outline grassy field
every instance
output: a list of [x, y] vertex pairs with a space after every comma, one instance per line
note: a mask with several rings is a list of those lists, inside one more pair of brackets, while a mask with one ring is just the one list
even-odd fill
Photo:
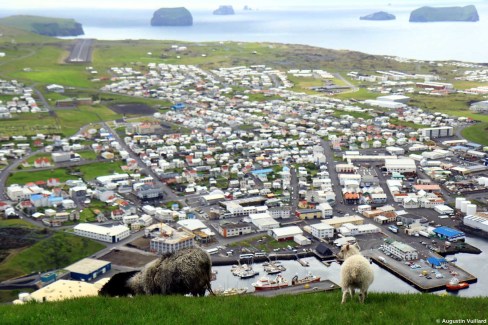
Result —
[[42, 272], [54, 269], [61, 268], [92, 254], [104, 248], [104, 245], [86, 238], [84, 238], [61, 232], [57, 232], [49, 238], [42, 240], [30, 247], [22, 250], [15, 254], [11, 254], [5, 261], [0, 264], [0, 281], [28, 274], [32, 272]]
[[39, 322], [54, 324], [143, 324], [160, 323], [163, 318], [165, 324], [333, 324], [434, 324], [451, 319], [486, 319], [486, 308], [488, 308], [488, 298], [462, 298], [454, 296], [444, 297], [426, 294], [415, 294], [371, 293], [367, 298], [365, 304], [360, 304], [355, 300], [342, 305], [339, 290], [329, 293], [315, 293], [299, 295], [285, 295], [272, 297], [240, 296], [199, 298], [176, 296], [139, 296], [132, 298], [86, 298], [53, 303], [0, 306], [2, 317], [2, 324], [39, 324]]
[[357, 112], [351, 111], [353, 112], [339, 111], [335, 111], [333, 115], [337, 117], [339, 117], [344, 115], [348, 115], [352, 116], [356, 118], [362, 118], [366, 120], [370, 119], [373, 117], [369, 114], [364, 112]]
[[469, 140], [483, 145], [488, 146], [488, 123], [484, 122], [463, 129], [461, 133], [464, 138], [469, 139]]
[[83, 126], [88, 124], [102, 121], [113, 120], [121, 118], [122, 116], [117, 114], [108, 108], [104, 106], [98, 105], [93, 106], [81, 106], [75, 109], [69, 110], [62, 110], [56, 111], [59, 120], [59, 124], [63, 133], [67, 136], [73, 135], [75, 133]]
[[3, 303], [10, 303], [16, 299], [18, 299], [18, 297], [19, 293], [28, 292], [32, 292], [33, 290], [34, 289], [22, 288], [24, 289], [10, 290], [0, 290], [0, 304]]
[[122, 173], [120, 166], [123, 165], [119, 162], [105, 162], [101, 163], [97, 163], [86, 165], [78, 167], [83, 174], [83, 179], [86, 181], [92, 180], [97, 177], [100, 176], [112, 174], [115, 172]]
[[61, 132], [61, 128], [54, 117], [46, 113], [23, 113], [14, 115], [14, 118], [10, 119], [0, 119], [0, 135], [27, 135], [25, 136], [34, 135], [41, 133], [48, 134], [59, 133]]
[[34, 228], [37, 227], [28, 222], [21, 219], [0, 219], [0, 228], [5, 227], [17, 227], [17, 226], [30, 228]]
[[75, 180], [79, 177], [69, 175], [67, 169], [50, 169], [52, 170], [30, 171], [19, 171], [12, 174], [7, 180], [6, 185], [17, 184], [25, 184], [29, 182], [46, 181], [50, 178], [58, 178], [61, 182], [65, 182], [70, 179]]

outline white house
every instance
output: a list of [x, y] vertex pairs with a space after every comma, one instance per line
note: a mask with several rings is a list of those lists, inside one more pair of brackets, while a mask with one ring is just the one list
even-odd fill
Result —
[[111, 243], [115, 243], [120, 241], [130, 236], [130, 230], [127, 226], [121, 225], [110, 227], [106, 227], [92, 224], [84, 223], [80, 223], [74, 227], [74, 233], [77, 235], [97, 240]]

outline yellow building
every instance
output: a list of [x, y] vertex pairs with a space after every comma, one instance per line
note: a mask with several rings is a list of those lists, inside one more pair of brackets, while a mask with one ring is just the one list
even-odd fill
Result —
[[329, 225], [337, 229], [344, 225], [344, 224], [349, 223], [355, 225], [360, 225], [364, 224], [364, 218], [363, 218], [359, 216], [347, 216], [349, 217], [331, 218], [333, 219], [322, 220], [321, 222]]

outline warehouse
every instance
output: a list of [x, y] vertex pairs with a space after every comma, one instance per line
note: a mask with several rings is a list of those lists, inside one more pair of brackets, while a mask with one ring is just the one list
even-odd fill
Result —
[[435, 211], [442, 215], [450, 215], [454, 213], [454, 210], [450, 207], [446, 205], [440, 204], [441, 205], [436, 205], [434, 208]]
[[433, 138], [446, 137], [454, 136], [453, 127], [443, 126], [445, 127], [426, 128], [418, 130], [420, 134], [425, 137]]
[[65, 268], [67, 270], [70, 272], [70, 277], [75, 280], [84, 281], [89, 281], [96, 278], [101, 275], [102, 275], [111, 270], [111, 262], [89, 258], [85, 258]]
[[488, 233], [488, 213], [478, 213], [475, 215], [468, 215], [463, 218], [463, 222], [465, 225], [475, 229], [479, 229], [484, 232]]
[[453, 242], [459, 241], [463, 241], [465, 240], [465, 236], [464, 232], [459, 231], [448, 227], [439, 227], [434, 229], [433, 231], [435, 235], [442, 239], [447, 240]]
[[97, 240], [111, 243], [115, 243], [120, 241], [130, 236], [130, 230], [127, 226], [121, 225], [110, 227], [105, 227], [97, 225], [85, 223], [81, 223], [74, 227], [74, 232], [76, 235], [85, 237]]
[[343, 225], [347, 223], [350, 223], [354, 225], [360, 225], [364, 223], [364, 218], [357, 216], [351, 216], [347, 217], [342, 217], [338, 218], [336, 217], [331, 219], [325, 220], [322, 221], [322, 223], [329, 225], [337, 229]]
[[300, 209], [296, 211], [296, 216], [301, 219], [303, 220], [310, 219], [315, 219], [322, 218], [322, 211], [318, 209]]
[[288, 226], [290, 227], [286, 227], [273, 229], [268, 232], [275, 240], [280, 241], [293, 240], [295, 235], [303, 235], [303, 231], [297, 226]]
[[385, 167], [388, 173], [398, 172], [399, 173], [415, 173], [416, 171], [416, 167], [415, 162], [413, 159], [409, 158], [404, 158], [402, 159], [389, 159], [385, 160]]

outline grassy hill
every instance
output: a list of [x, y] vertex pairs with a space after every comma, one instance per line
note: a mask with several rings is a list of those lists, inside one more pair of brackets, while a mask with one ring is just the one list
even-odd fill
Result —
[[60, 268], [71, 264], [104, 248], [105, 246], [95, 241], [70, 234], [57, 232], [45, 239], [39, 241], [30, 247], [13, 250], [9, 256], [5, 260], [0, 263], [0, 281], [29, 274], [33, 272], [44, 271]]
[[74, 19], [66, 19], [25, 15], [14, 15], [16, 16], [11, 16], [0, 19], [0, 24], [12, 27], [42, 35], [51, 36], [76, 36], [84, 34], [81, 24], [77, 23]]
[[7, 305], [0, 306], [0, 313], [2, 317], [2, 324], [155, 324], [333, 324], [434, 324], [451, 319], [486, 319], [487, 298], [462, 298], [451, 296], [444, 297], [428, 294], [370, 294], [363, 306], [356, 300], [350, 301], [344, 305], [340, 305], [341, 293], [337, 291], [332, 293], [318, 293], [290, 296], [277, 296], [272, 298], [249, 296], [195, 298], [178, 296], [141, 296], [133, 298], [100, 298], [96, 297], [52, 303], [36, 304], [29, 304], [21, 306]]

